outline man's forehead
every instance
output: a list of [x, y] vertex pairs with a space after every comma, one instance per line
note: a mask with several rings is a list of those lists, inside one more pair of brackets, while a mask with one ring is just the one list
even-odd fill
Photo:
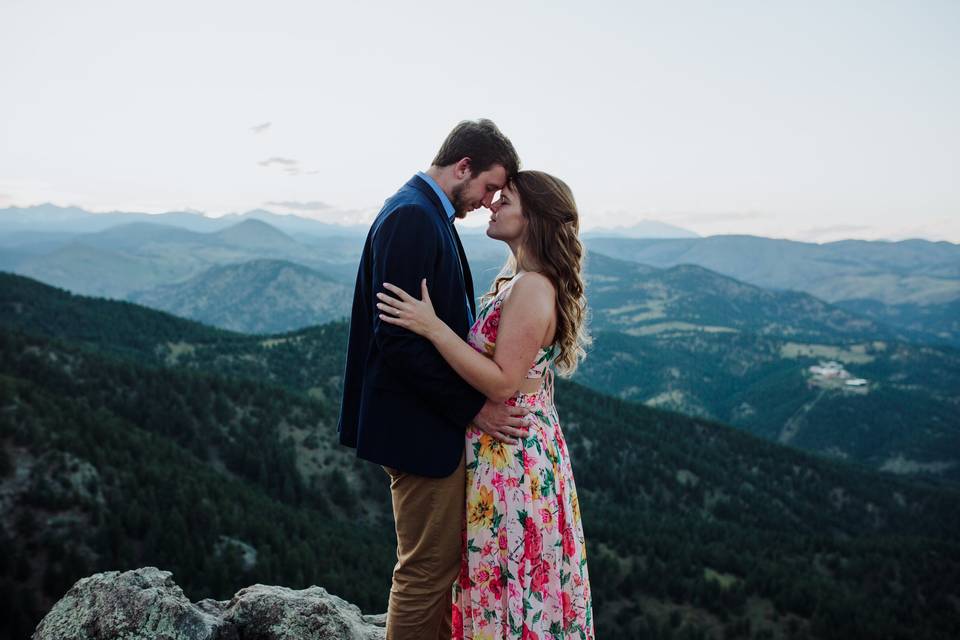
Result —
[[505, 168], [501, 165], [497, 164], [492, 167], [486, 172], [484, 172], [483, 178], [488, 185], [495, 186], [499, 189], [503, 188], [507, 182], [507, 173]]

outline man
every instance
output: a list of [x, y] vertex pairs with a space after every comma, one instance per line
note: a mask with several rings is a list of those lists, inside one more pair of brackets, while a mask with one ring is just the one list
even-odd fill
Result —
[[376, 295], [388, 281], [418, 296], [421, 279], [426, 277], [437, 316], [465, 339], [476, 313], [472, 277], [453, 221], [480, 206], [490, 207], [494, 195], [520, 167], [513, 145], [489, 119], [460, 122], [446, 138], [427, 172], [419, 172], [386, 202], [373, 223], [364, 245], [355, 288], [338, 432], [342, 444], [356, 448], [358, 457], [381, 465], [390, 477], [399, 559], [394, 569], [387, 618], [387, 640], [450, 638], [451, 588], [460, 568], [461, 526], [464, 516], [465, 486], [464, 457], [465, 429], [472, 422], [499, 441], [526, 435], [524, 417], [528, 410], [491, 402], [461, 379], [427, 340], [401, 328], [379, 320]]

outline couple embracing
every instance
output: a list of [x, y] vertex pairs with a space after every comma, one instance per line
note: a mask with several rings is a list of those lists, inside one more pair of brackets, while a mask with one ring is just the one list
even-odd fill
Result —
[[[490, 120], [463, 121], [449, 134], [427, 172], [419, 172], [386, 201], [368, 232], [356, 281], [339, 424], [340, 443], [356, 448], [359, 457], [382, 466], [390, 481], [398, 549], [387, 614], [387, 640], [594, 638], [591, 596], [580, 510], [568, 453], [553, 399], [553, 368], [570, 374], [584, 354], [586, 305], [582, 275], [583, 248], [578, 236], [579, 218], [572, 192], [563, 181], [540, 171], [521, 171], [514, 146]], [[492, 212], [486, 235], [509, 245], [511, 257], [476, 309], [471, 273], [454, 222], [482, 205]]]

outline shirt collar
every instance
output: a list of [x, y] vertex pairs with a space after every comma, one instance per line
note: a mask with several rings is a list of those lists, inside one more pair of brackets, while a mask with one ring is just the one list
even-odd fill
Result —
[[453, 205], [447, 196], [431, 176], [419, 170], [416, 175], [422, 179], [432, 188], [439, 198], [446, 214], [451, 223], [454, 221], [456, 212]]

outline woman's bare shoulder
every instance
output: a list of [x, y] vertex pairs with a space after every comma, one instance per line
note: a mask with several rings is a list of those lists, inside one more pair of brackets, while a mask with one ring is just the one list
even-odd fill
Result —
[[527, 303], [547, 303], [552, 305], [556, 295], [554, 285], [548, 277], [538, 272], [526, 272], [517, 276], [506, 298], [518, 298]]

